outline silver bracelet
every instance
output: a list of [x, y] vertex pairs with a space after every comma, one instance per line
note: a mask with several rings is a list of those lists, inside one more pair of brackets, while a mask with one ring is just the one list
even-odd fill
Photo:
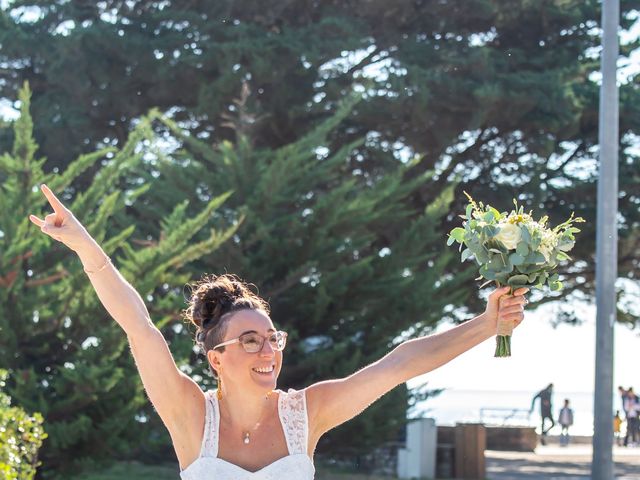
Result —
[[84, 266], [83, 268], [85, 272], [85, 273], [90, 274], [98, 273], [105, 269], [110, 263], [111, 265], [111, 260], [107, 255], [106, 258], [103, 264], [96, 270], [87, 270]]

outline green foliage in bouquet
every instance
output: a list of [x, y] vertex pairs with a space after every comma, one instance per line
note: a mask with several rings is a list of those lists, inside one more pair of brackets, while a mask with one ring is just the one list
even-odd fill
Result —
[[[469, 202], [465, 211], [463, 226], [455, 228], [450, 232], [447, 245], [458, 242], [461, 253], [461, 262], [473, 257], [479, 266], [479, 280], [486, 279], [482, 286], [495, 281], [498, 287], [505, 285], [511, 286], [511, 293], [520, 287], [541, 288], [546, 284], [553, 291], [560, 291], [564, 287], [558, 276], [554, 271], [560, 262], [571, 259], [567, 253], [575, 246], [574, 234], [581, 231], [573, 224], [585, 221], [580, 217], [574, 217], [573, 212], [569, 219], [554, 228], [547, 227], [548, 216], [543, 216], [539, 221], [533, 220], [533, 212], [525, 213], [523, 208], [514, 200], [515, 209], [509, 212], [501, 212], [489, 205], [485, 205], [481, 202], [477, 203], [465, 192]], [[496, 356], [510, 356], [510, 333], [506, 335], [498, 334]]]
[[568, 220], [552, 229], [547, 226], [548, 217], [544, 216], [536, 222], [531, 212], [525, 213], [523, 207], [514, 200], [515, 209], [510, 212], [500, 212], [492, 206], [476, 202], [465, 192], [469, 200], [465, 215], [460, 216], [465, 219], [462, 227], [455, 228], [450, 232], [447, 245], [459, 242], [462, 262], [473, 257], [479, 266], [479, 278], [491, 282], [496, 281], [498, 286], [509, 285], [514, 290], [521, 287], [533, 287], [542, 288], [546, 283], [553, 292], [564, 288], [554, 270], [560, 262], [571, 259], [567, 253], [575, 246], [574, 234], [581, 231], [572, 224], [585, 221], [580, 217], [571, 216]]

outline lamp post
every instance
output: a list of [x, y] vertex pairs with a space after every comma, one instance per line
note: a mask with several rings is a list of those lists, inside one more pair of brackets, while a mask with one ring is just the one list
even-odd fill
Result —
[[602, 82], [600, 92], [599, 131], [599, 170], [597, 199], [596, 276], [596, 295], [597, 309], [594, 420], [593, 454], [591, 471], [593, 480], [614, 480], [614, 470], [612, 454], [613, 444], [613, 427], [612, 423], [613, 401], [613, 330], [616, 318], [616, 306], [615, 283], [617, 276], [617, 242], [618, 156], [619, 118], [617, 78], [617, 61], [619, 49], [618, 33], [620, 9], [618, 0], [602, 0], [602, 55], [601, 64]]

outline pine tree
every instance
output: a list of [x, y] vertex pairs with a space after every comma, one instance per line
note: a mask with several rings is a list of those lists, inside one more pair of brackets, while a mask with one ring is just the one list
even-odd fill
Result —
[[[386, 153], [391, 149], [423, 155], [422, 171], [437, 170], [441, 187], [457, 175], [462, 178], [452, 209], [457, 213], [463, 206], [462, 190], [506, 209], [515, 196], [529, 209], [546, 211], [554, 222], [564, 219], [570, 209], [589, 220], [573, 254], [575, 261], [563, 267], [565, 290], [594, 298], [595, 175], [585, 176], [595, 163], [597, 143], [599, 21], [601, 2], [593, 0], [489, 0], [394, 2], [379, 0], [333, 2], [226, 0], [214, 1], [125, 2], [11, 2], [0, 9], [0, 63], [13, 66], [0, 72], [0, 96], [11, 97], [24, 79], [31, 80], [36, 89], [34, 103], [40, 123], [36, 135], [50, 159], [47, 171], [66, 165], [69, 152], [86, 153], [103, 144], [122, 145], [133, 121], [154, 106], [171, 114], [196, 137], [236, 142], [236, 132], [225, 121], [244, 80], [251, 85], [256, 119], [253, 137], [256, 146], [278, 148], [300, 139], [318, 120], [334, 113], [338, 101], [356, 87], [367, 94], [354, 115], [334, 132], [334, 140], [346, 146], [355, 138], [368, 136], [368, 141], [359, 147], [362, 159], [351, 168], [375, 175], [395, 166]], [[637, 138], [640, 98], [635, 70], [621, 88], [621, 164], [637, 169]], [[630, 176], [621, 176], [620, 212], [624, 222], [621, 238], [630, 249], [619, 263], [620, 276], [636, 280], [640, 247], [626, 238], [637, 226], [637, 185]], [[634, 22], [638, 0], [621, 1], [621, 23], [625, 30]], [[416, 208], [434, 199], [426, 188], [416, 198]], [[625, 58], [639, 45], [637, 39], [623, 46], [621, 53]]]
[[[258, 286], [260, 294], [270, 301], [274, 324], [290, 333], [279, 388], [303, 388], [318, 380], [344, 377], [387, 354], [399, 341], [430, 331], [466, 293], [459, 288], [471, 274], [457, 267], [458, 255], [445, 249], [445, 236], [438, 226], [452, 199], [454, 184], [434, 194], [436, 201], [417, 210], [411, 200], [418, 190], [432, 183], [432, 172], [418, 173], [419, 157], [377, 176], [352, 174], [350, 164], [356, 149], [365, 139], [356, 139], [350, 144], [334, 149], [329, 137], [357, 106], [356, 100], [345, 101], [334, 116], [316, 126], [299, 140], [274, 151], [253, 145], [245, 93], [237, 103], [238, 115], [228, 121], [239, 133], [239, 143], [222, 142], [214, 147], [189, 135], [168, 119], [163, 120], [184, 146], [160, 164], [158, 195], [149, 197], [142, 216], [152, 218], [176, 200], [163, 192], [177, 192], [189, 198], [194, 209], [221, 190], [231, 188], [235, 192], [224, 206], [244, 213], [244, 220], [234, 237], [215, 252], [193, 263], [195, 279], [203, 273], [235, 273]], [[396, 439], [405, 421], [409, 395], [403, 384], [355, 419], [325, 436], [318, 451], [338, 456], [367, 453], [384, 442]], [[207, 388], [214, 387], [203, 356], [194, 357], [192, 373]], [[457, 268], [458, 276], [443, 275], [447, 268]]]
[[[125, 176], [130, 183], [143, 163], [144, 145], [154, 137], [149, 127], [151, 119], [142, 119], [121, 150], [109, 148], [80, 157], [58, 174], [43, 174], [44, 159], [36, 157], [37, 147], [32, 134], [33, 125], [29, 110], [30, 91], [27, 85], [20, 93], [21, 115], [14, 123], [15, 142], [12, 151], [0, 155], [0, 203], [3, 207], [0, 219], [0, 243], [3, 254], [0, 261], [0, 364], [11, 372], [6, 392], [26, 410], [42, 412], [49, 437], [42, 450], [43, 476], [63, 475], [117, 457], [135, 454], [142, 439], [148, 436], [144, 415], [148, 403], [127, 347], [126, 336], [101, 306], [74, 253], [37, 231], [27, 218], [31, 212], [41, 215], [47, 204], [36, 185], [46, 182], [63, 200], [114, 260], [122, 273], [148, 301], [151, 317], [170, 339], [172, 328], [182, 327], [175, 314], [183, 298], [168, 291], [166, 284], [179, 285], [185, 281], [184, 265], [214, 250], [235, 232], [237, 224], [222, 230], [213, 229], [199, 242], [192, 238], [203, 229], [229, 194], [223, 194], [205, 202], [195, 215], [186, 218], [184, 204], [166, 210], [167, 215], [157, 223], [153, 241], [139, 249], [132, 246], [135, 227], [132, 219], [124, 215], [125, 206], [133, 203], [154, 187], [150, 182], [131, 190], [118, 187]], [[99, 163], [94, 181], [86, 190], [74, 190], [74, 181], [83, 171]], [[117, 229], [111, 228], [116, 216], [123, 225]]]

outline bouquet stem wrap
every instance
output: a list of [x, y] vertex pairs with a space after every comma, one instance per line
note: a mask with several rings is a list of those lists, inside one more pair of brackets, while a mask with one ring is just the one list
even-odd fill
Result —
[[[511, 338], [513, 331], [513, 322], [502, 320], [498, 320], [497, 327], [496, 348], [494, 357], [511, 357]], [[509, 296], [513, 295], [514, 288], [511, 286]], [[500, 287], [499, 283], [497, 287]]]

